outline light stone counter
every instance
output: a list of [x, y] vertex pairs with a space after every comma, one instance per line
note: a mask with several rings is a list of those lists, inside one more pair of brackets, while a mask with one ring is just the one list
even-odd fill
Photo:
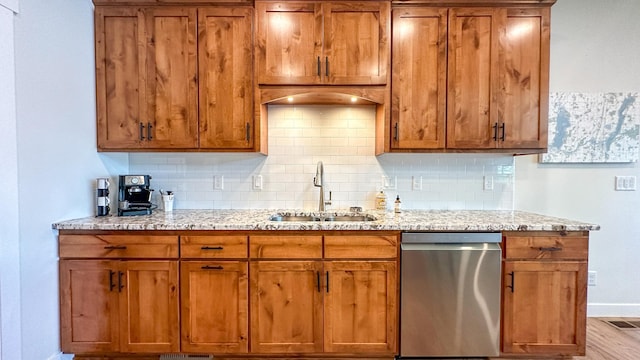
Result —
[[599, 225], [520, 211], [449, 210], [403, 210], [401, 214], [379, 211], [364, 211], [363, 213], [372, 215], [378, 219], [374, 221], [350, 221], [346, 222], [326, 221], [283, 222], [268, 220], [273, 214], [292, 215], [306, 215], [323, 216], [349, 214], [355, 213], [337, 211], [321, 213], [309, 211], [291, 211], [260, 209], [258, 210], [175, 210], [169, 213], [157, 210], [151, 215], [118, 217], [117, 216], [93, 217], [62, 221], [52, 224], [53, 229], [63, 230], [245, 230], [366, 230], [427, 231], [591, 231], [600, 229]]

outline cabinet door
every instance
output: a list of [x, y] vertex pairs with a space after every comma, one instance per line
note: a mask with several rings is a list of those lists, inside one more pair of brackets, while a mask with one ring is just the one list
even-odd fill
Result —
[[144, 148], [196, 148], [198, 144], [196, 57], [196, 9], [177, 7], [175, 8], [145, 8], [146, 72], [145, 80], [147, 88], [148, 118], [141, 118], [142, 136], [147, 141], [142, 141]]
[[121, 263], [119, 273], [121, 287], [120, 298], [120, 317], [121, 351], [145, 353], [156, 352], [179, 352], [179, 320], [178, 283], [178, 261], [127, 261]]
[[358, 353], [396, 353], [397, 325], [397, 267], [395, 261], [328, 261], [323, 264], [327, 279], [324, 308], [325, 322], [324, 348], [325, 352]]
[[90, 260], [60, 260], [60, 292], [61, 348], [63, 352], [70, 353], [105, 352], [117, 351], [119, 347], [118, 308], [117, 270], [112, 261]]
[[447, 56], [446, 52], [447, 40], [447, 10], [427, 8], [421, 9], [410, 8], [406, 9], [394, 9], [393, 13], [392, 86], [392, 149], [442, 149], [445, 145], [446, 86]]
[[502, 114], [499, 145], [504, 148], [546, 149], [547, 143], [549, 64], [550, 8], [540, 8], [538, 9], [508, 9], [507, 14], [506, 28], [504, 46], [505, 61], [502, 66], [503, 75], [500, 80], [505, 82], [502, 87], [504, 91], [504, 110]]
[[323, 58], [320, 59], [323, 75], [329, 84], [375, 85], [387, 83], [387, 69], [389, 65], [389, 52], [390, 2], [329, 2], [323, 3], [324, 25], [324, 48]]
[[323, 348], [322, 337], [323, 326], [322, 319], [322, 296], [321, 279], [322, 263], [318, 261], [259, 261], [250, 263], [251, 295], [251, 350], [255, 353], [321, 353]]
[[505, 261], [503, 294], [504, 298], [503, 311], [503, 353], [518, 353], [572, 355], [584, 355], [586, 338], [586, 319], [587, 263], [574, 261]]
[[454, 149], [482, 149], [495, 148], [497, 143], [499, 98], [501, 94], [499, 86], [499, 66], [501, 62], [499, 51], [500, 30], [504, 28], [505, 9], [488, 8], [454, 8], [449, 11], [448, 74], [447, 119], [447, 147]]
[[182, 351], [208, 353], [246, 353], [248, 349], [248, 275], [247, 262], [233, 261], [186, 261], [181, 263], [180, 275], [181, 279], [182, 329]]
[[199, 80], [200, 94], [199, 110], [200, 149], [252, 149], [255, 133], [253, 125], [253, 36], [253, 10], [246, 8], [200, 8], [198, 13]]
[[257, 14], [256, 53], [256, 63], [259, 84], [315, 84], [321, 82], [321, 64], [323, 28], [323, 21], [320, 3], [308, 2], [264, 2], [256, 1], [255, 5]]
[[143, 14], [139, 12], [134, 8], [119, 8], [97, 6], [95, 10], [96, 91], [97, 111], [97, 145], [99, 150], [137, 148], [141, 146], [143, 134], [139, 124], [147, 119], [146, 90], [144, 79], [145, 71], [144, 22]]

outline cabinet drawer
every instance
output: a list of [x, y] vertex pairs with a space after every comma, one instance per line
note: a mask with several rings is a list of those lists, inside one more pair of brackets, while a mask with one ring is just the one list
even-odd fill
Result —
[[250, 236], [250, 258], [281, 258], [288, 259], [311, 258], [322, 258], [322, 236], [299, 236], [288, 235], [284, 236]]
[[506, 259], [531, 259], [574, 260], [586, 260], [588, 257], [588, 235], [581, 232], [569, 233], [565, 235], [559, 235], [551, 234], [547, 235], [507, 234], [504, 237], [504, 254]]
[[178, 258], [178, 236], [112, 235], [59, 235], [59, 256], [62, 258]]
[[397, 245], [398, 241], [397, 236], [377, 236], [373, 235], [353, 236], [345, 235], [343, 236], [325, 236], [324, 249], [324, 254], [325, 258], [392, 258], [396, 258], [398, 254], [397, 251]]
[[181, 236], [180, 239], [181, 258], [247, 258], [247, 251], [248, 236], [221, 236]]

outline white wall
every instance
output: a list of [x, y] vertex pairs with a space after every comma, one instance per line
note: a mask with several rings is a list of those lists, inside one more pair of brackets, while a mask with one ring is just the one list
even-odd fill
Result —
[[[18, 239], [19, 235], [18, 204], [18, 176], [16, 124], [14, 44], [14, 11], [17, 7], [17, 3], [10, 4], [4, 0], [0, 0], [0, 58], [0, 130], [0, 168], [2, 172], [0, 179], [0, 211], [0, 359], [21, 359], [20, 318], [20, 271]], [[4, 7], [10, 5], [14, 7]]]
[[126, 156], [116, 154], [107, 156], [96, 154], [93, 33], [93, 7], [90, 0], [20, 0], [20, 12], [15, 18], [15, 62], [17, 125], [18, 208], [19, 222], [21, 319], [14, 329], [21, 331], [22, 355], [7, 356], [7, 360], [19, 359], [42, 360], [56, 357], [59, 352], [59, 328], [57, 234], [51, 228], [51, 224], [59, 220], [93, 215], [93, 190], [95, 177], [121, 172], [128, 167]]
[[[375, 128], [375, 108], [371, 106], [269, 106], [269, 153], [267, 157], [255, 154], [180, 153], [172, 154], [161, 153], [149, 154], [131, 153], [130, 158], [131, 173], [151, 174], [153, 188], [175, 191], [176, 197], [174, 208], [192, 209], [249, 208], [318, 209], [319, 189], [313, 185], [318, 160], [324, 163], [326, 199], [332, 192], [332, 204], [328, 209], [347, 209], [352, 206], [360, 206], [366, 209], [373, 209], [375, 196], [382, 184], [382, 175], [388, 176], [396, 184], [395, 188], [386, 190], [390, 209], [396, 194], [401, 197], [403, 209], [513, 209], [513, 157], [509, 155], [484, 154], [389, 154], [377, 158], [374, 154]], [[483, 175], [494, 178], [494, 189], [490, 191], [483, 190]], [[255, 190], [252, 186], [252, 176], [263, 176], [263, 190]], [[214, 176], [224, 176], [224, 190], [214, 189]], [[422, 178], [422, 190], [412, 190], [412, 177]]]
[[[516, 158], [516, 175], [515, 208], [598, 223], [603, 230], [591, 233], [589, 270], [597, 272], [597, 285], [588, 289], [588, 316], [640, 316], [640, 278], [637, 270], [640, 248], [640, 192], [614, 192], [614, 176], [619, 175], [634, 175], [640, 177], [639, 164], [543, 165], [538, 163], [536, 156], [524, 156]], [[560, 0], [552, 7], [551, 62], [550, 91], [603, 92], [640, 91], [640, 68], [637, 61], [640, 57], [640, 23], [637, 18], [640, 13], [640, 2], [636, 0]]]

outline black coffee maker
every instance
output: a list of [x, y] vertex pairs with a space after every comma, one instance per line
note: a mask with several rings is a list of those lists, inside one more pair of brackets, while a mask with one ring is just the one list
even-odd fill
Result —
[[148, 215], [152, 213], [152, 209], [156, 207], [151, 202], [152, 195], [154, 190], [150, 188], [151, 175], [120, 175], [119, 178], [118, 211], [118, 216], [144, 215]]

